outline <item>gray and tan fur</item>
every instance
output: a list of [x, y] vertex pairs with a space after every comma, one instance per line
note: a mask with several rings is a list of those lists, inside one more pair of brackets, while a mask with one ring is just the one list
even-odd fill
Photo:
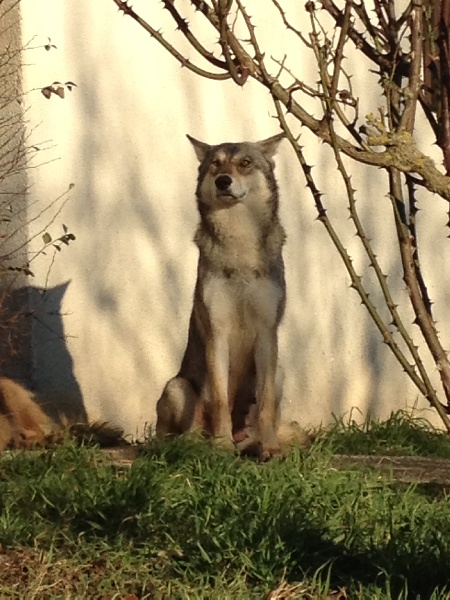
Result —
[[200, 161], [196, 194], [200, 221], [195, 238], [199, 251], [197, 278], [187, 346], [179, 373], [167, 383], [157, 406], [157, 435], [178, 434], [198, 428], [205, 430], [220, 444], [232, 447], [244, 437], [250, 414], [254, 414], [252, 427], [262, 460], [278, 454], [280, 449], [277, 433], [278, 402], [275, 384], [278, 348], [277, 331], [285, 309], [286, 291], [282, 253], [286, 236], [278, 215], [278, 189], [274, 174], [274, 157], [283, 134], [259, 142], [227, 143], [211, 146], [188, 136]]

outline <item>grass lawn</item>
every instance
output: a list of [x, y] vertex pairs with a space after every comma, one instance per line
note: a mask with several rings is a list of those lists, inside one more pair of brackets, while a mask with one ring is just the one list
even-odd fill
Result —
[[450, 458], [450, 438], [419, 421], [398, 413], [385, 423], [369, 423], [363, 427], [338, 425], [320, 433], [309, 452], [294, 450], [289, 457], [262, 465], [210, 446], [207, 441], [180, 438], [170, 442], [149, 442], [129, 470], [109, 464], [98, 449], [68, 444], [43, 453], [3, 454], [0, 458], [0, 598], [100, 598], [104, 600], [145, 598], [228, 599], [389, 599], [450, 599], [450, 500], [445, 490], [397, 483], [390, 477], [376, 472], [351, 468], [340, 472], [330, 465], [331, 454], [397, 454]]

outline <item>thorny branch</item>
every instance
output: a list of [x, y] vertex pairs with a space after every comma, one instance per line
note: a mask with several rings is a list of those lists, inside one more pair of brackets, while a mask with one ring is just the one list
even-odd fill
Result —
[[[436, 409], [450, 433], [450, 364], [433, 319], [432, 306], [419, 260], [419, 242], [416, 225], [417, 215], [416, 189], [418, 185], [450, 202], [450, 97], [450, 0], [412, 0], [398, 17], [396, 0], [373, 0], [373, 6], [357, 0], [328, 0], [306, 1], [305, 8], [310, 20], [309, 35], [290, 17], [285, 3], [275, 0], [270, 3], [280, 22], [299, 43], [299, 57], [311, 52], [317, 65], [318, 82], [308, 83], [297, 77], [288, 59], [267, 58], [252, 20], [242, 0], [191, 0], [190, 4], [202, 17], [215, 36], [220, 56], [204, 46], [197, 28], [191, 27], [175, 0], [163, 0], [163, 5], [193, 49], [195, 60], [207, 61], [212, 70], [204, 69], [178, 51], [175, 42], [140, 16], [123, 0], [113, 0], [119, 9], [133, 19], [164, 47], [183, 66], [201, 77], [220, 80], [231, 78], [242, 87], [250, 76], [266, 88], [272, 97], [279, 122], [293, 147], [316, 206], [319, 221], [323, 223], [346, 268], [352, 283], [386, 343], [415, 385]], [[439, 399], [416, 346], [403, 321], [388, 284], [388, 275], [383, 272], [358, 212], [356, 194], [351, 184], [351, 177], [343, 160], [344, 156], [363, 164], [384, 169], [397, 233], [399, 256], [416, 324], [440, 374], [445, 405]], [[366, 290], [363, 277], [355, 271], [351, 258], [328, 216], [322, 197], [290, 122], [299, 123], [332, 148], [339, 173], [347, 192], [349, 213], [357, 235], [373, 269], [391, 321], [386, 324]], [[368, 115], [364, 121], [359, 116], [359, 99], [354, 96], [351, 78], [345, 71], [346, 52], [350, 45], [369, 63], [371, 70], [378, 74], [381, 95], [385, 100], [377, 115]], [[446, 174], [417, 146], [414, 138], [416, 117], [420, 108], [428, 121], [441, 151]], [[318, 101], [321, 108], [321, 116], [307, 110], [304, 97]], [[328, 34], [323, 22], [324, 15], [334, 23], [333, 34]]]
[[[431, 158], [423, 154], [417, 147], [412, 137], [403, 132], [387, 131], [367, 140], [368, 150], [362, 149], [360, 145], [354, 145], [345, 138], [338, 135], [337, 140], [341, 152], [360, 163], [385, 168], [393, 167], [404, 173], [414, 173], [420, 176], [422, 184], [430, 191], [439, 195], [450, 202], [450, 179], [441, 173]], [[285, 87], [264, 68], [262, 53], [252, 58], [244, 47], [243, 42], [236, 37], [228, 26], [223, 25], [223, 18], [203, 0], [191, 0], [193, 5], [205, 16], [218, 33], [220, 45], [227, 45], [226, 52], [233, 65], [234, 74], [240, 86], [244, 83], [236, 69], [236, 65], [245, 70], [245, 74], [252, 77], [268, 88], [274, 99], [279, 100], [294, 117], [326, 143], [331, 144], [330, 133], [321, 120], [316, 118], [298, 103]], [[202, 69], [183, 56], [161, 33], [135, 12], [125, 0], [112, 0], [124, 14], [130, 16], [153, 37], [184, 67], [193, 72], [206, 78], [220, 80], [234, 78], [230, 72], [213, 72]], [[349, 36], [375, 62], [376, 56], [374, 49], [370, 49], [353, 27], [349, 27]], [[336, 19], [337, 25], [341, 20], [342, 13], [328, 0], [322, 0], [321, 4]], [[403, 54], [397, 58], [396, 70], [400, 74], [407, 73], [408, 60]], [[383, 55], [378, 60], [378, 66], [383, 69], [383, 74], [390, 73], [392, 65]], [[247, 21], [252, 36], [256, 39], [254, 30], [242, 4], [238, 3], [238, 9]], [[200, 53], [203, 58], [210, 60], [210, 52], [206, 54]], [[376, 152], [373, 148], [385, 146], [385, 150]]]

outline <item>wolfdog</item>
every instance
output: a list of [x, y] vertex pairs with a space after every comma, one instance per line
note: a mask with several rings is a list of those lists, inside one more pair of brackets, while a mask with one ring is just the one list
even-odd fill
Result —
[[265, 460], [281, 452], [277, 432], [278, 402], [275, 383], [278, 351], [277, 331], [285, 309], [286, 291], [282, 250], [285, 240], [285, 233], [278, 216], [278, 189], [274, 174], [274, 156], [284, 133], [258, 142], [226, 143], [211, 146], [188, 136], [199, 161], [198, 180], [196, 195], [200, 221], [195, 237], [199, 253], [197, 276], [186, 351], [178, 374], [167, 383], [157, 405], [156, 435], [178, 434], [200, 428], [207, 432], [217, 443], [231, 448], [246, 437], [246, 427], [253, 425], [254, 439], [261, 459]]

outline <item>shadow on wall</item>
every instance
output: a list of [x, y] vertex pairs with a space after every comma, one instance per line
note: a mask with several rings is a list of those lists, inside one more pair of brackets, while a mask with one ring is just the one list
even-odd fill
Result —
[[[85, 364], [94, 391], [96, 407], [107, 421], [122, 417], [124, 411], [123, 398], [117, 393], [118, 389], [127, 394], [128, 410], [134, 412], [142, 423], [152, 421], [152, 406], [142, 406], [154, 382], [159, 362], [169, 363], [180, 335], [178, 325], [172, 328], [170, 320], [163, 317], [167, 311], [175, 315], [183, 285], [184, 273], [179, 267], [179, 262], [186, 262], [186, 257], [173, 249], [174, 232], [164, 223], [168, 209], [158, 203], [158, 182], [154, 182], [155, 192], [148, 194], [153, 185], [146, 180], [151, 174], [155, 159], [138, 154], [125, 123], [116, 118], [114, 136], [122, 150], [106, 155], [101, 140], [92, 138], [87, 132], [105, 129], [109, 114], [101, 109], [102, 101], [100, 95], [93, 93], [83, 101], [87, 129], [82, 148], [84, 196], [76, 206], [77, 235], [83, 239], [83, 247], [80, 253], [83, 291], [92, 309], [91, 317], [84, 317], [79, 347], [84, 347], [87, 354], [95, 358], [97, 369], [95, 373]], [[187, 245], [192, 237], [195, 215], [193, 198], [191, 207], [186, 203], [182, 220], [186, 223]], [[118, 180], [103, 185], [99, 177], [99, 164], [104, 162], [103, 167], [111, 174], [120, 174]], [[98, 336], [93, 339], [91, 327], [95, 327]], [[161, 282], [164, 282], [164, 295], [161, 295]], [[187, 340], [187, 322], [184, 336]]]
[[65, 283], [54, 287], [45, 289], [33, 287], [26, 288], [31, 308], [33, 344], [33, 386], [39, 400], [48, 414], [56, 419], [64, 416], [70, 421], [85, 422], [87, 419], [81, 391], [73, 371], [73, 362], [67, 348], [62, 319], [61, 310], [63, 299], [69, 283]]
[[19, 287], [15, 289], [9, 281], [0, 291], [0, 374], [28, 383], [30, 379], [32, 367], [31, 338], [31, 327], [28, 287]]
[[73, 362], [67, 348], [61, 315], [61, 305], [68, 283], [45, 289], [25, 285], [3, 294], [1, 307], [2, 313], [2, 326], [0, 340], [0, 374], [18, 381], [36, 392], [37, 398], [48, 414], [57, 420], [63, 416], [70, 421], [86, 422], [86, 414], [80, 389], [73, 371]]

